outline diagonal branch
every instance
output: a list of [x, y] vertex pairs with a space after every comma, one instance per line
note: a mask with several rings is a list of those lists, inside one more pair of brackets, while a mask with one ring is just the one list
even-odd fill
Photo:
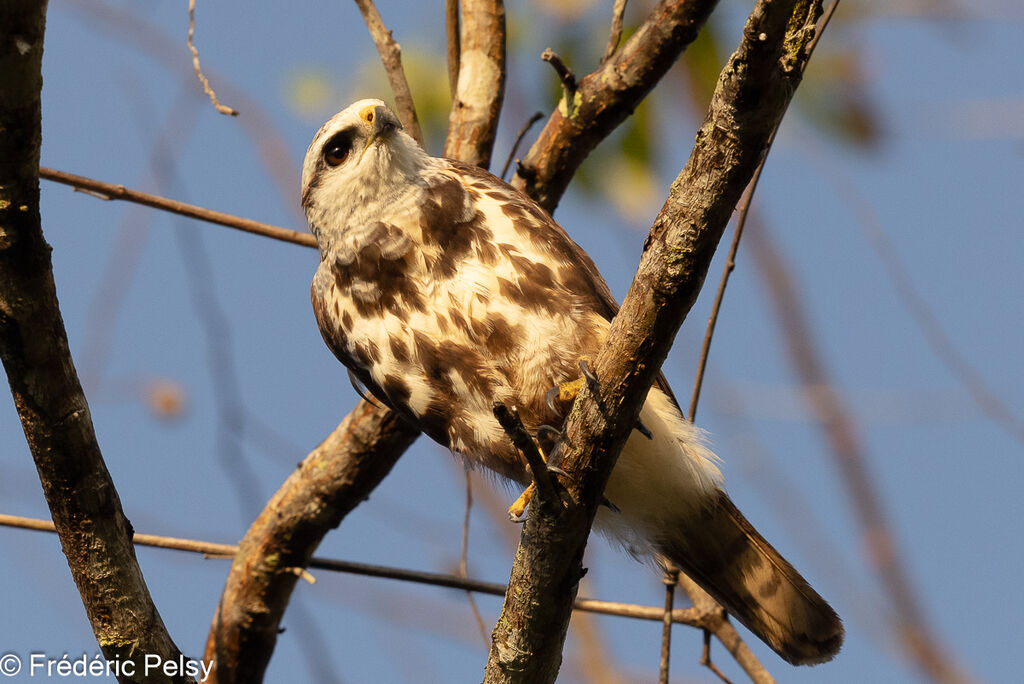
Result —
[[211, 682], [260, 682], [276, 642], [279, 625], [299, 575], [293, 569], [305, 569], [325, 533], [336, 527], [379, 483], [418, 434], [393, 413], [362, 401], [306, 459], [281, 487], [249, 529], [236, 554], [207, 640], [204, 660], [214, 664]]
[[[94, 633], [106, 659], [132, 663], [142, 676], [146, 655], [175, 662], [183, 656], [168, 634], [147, 588], [131, 542], [132, 531], [97, 443], [89, 408], [74, 367], [56, 295], [50, 253], [41, 228], [38, 171], [41, 118], [40, 90], [46, 3], [18, 0], [0, 5], [0, 45], [18, 47], [0, 50], [0, 163], [0, 355], [59, 539]], [[155, 675], [146, 681], [185, 682], [186, 678]], [[118, 679], [123, 682], [135, 680], [122, 672]]]
[[597, 69], [580, 80], [571, 104], [563, 98], [523, 160], [511, 183], [527, 193], [549, 212], [553, 212], [574, 174], [591, 151], [630, 115], [698, 34], [716, 4], [716, 0], [661, 0], [637, 31]]
[[401, 47], [394, 41], [391, 31], [385, 26], [377, 9], [372, 0], [355, 0], [376, 46], [393, 92], [395, 96], [396, 105], [399, 116], [407, 132], [422, 146], [423, 138], [411, 93], [401, 61]]
[[571, 475], [568, 488], [572, 503], [563, 509], [531, 508], [516, 557], [502, 613], [495, 629], [485, 682], [550, 682], [557, 674], [571, 603], [582, 572], [582, 559], [588, 533], [607, 479], [679, 327], [696, 298], [721, 235], [766, 148], [770, 133], [783, 115], [798, 84], [821, 3], [804, 0], [762, 0], [752, 9], [740, 45], [722, 72], [707, 115], [690, 158], [672, 186], [668, 198], [652, 228], [636, 276], [595, 364], [602, 390], [597, 401], [586, 388], [577, 399], [565, 427], [563, 468]]
[[503, 0], [460, 0], [460, 33], [456, 88], [449, 117], [449, 128], [443, 156], [485, 168], [489, 168], [505, 87], [506, 33]]
[[316, 247], [316, 241], [312, 235], [212, 210], [125, 187], [124, 185], [107, 183], [93, 179], [44, 167], [39, 167], [39, 177], [67, 185], [103, 200], [123, 200], [263, 236], [308, 247]]

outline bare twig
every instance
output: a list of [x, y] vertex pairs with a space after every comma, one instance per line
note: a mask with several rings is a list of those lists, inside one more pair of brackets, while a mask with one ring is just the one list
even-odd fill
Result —
[[[131, 543], [131, 527], [99, 448], [89, 408], [74, 366], [56, 294], [50, 251], [41, 227], [38, 163], [41, 134], [41, 94], [46, 2], [12, 2], [4, 6], [0, 30], [0, 44], [20, 46], [18, 59], [4, 58], [5, 67], [0, 70], [0, 166], [0, 355], [23, 430], [61, 546], [97, 642], [107, 660], [130, 664], [140, 673], [151, 655], [163, 662], [176, 662], [183, 656], [172, 640], [150, 595]], [[189, 681], [182, 675], [150, 675], [152, 681]]]
[[394, 95], [397, 111], [407, 133], [423, 146], [424, 142], [413, 100], [402, 64], [400, 45], [394, 41], [391, 31], [385, 26], [377, 9], [372, 0], [355, 0], [376, 46]]
[[[717, 602], [684, 573], [679, 574], [679, 586], [687, 593], [693, 605], [693, 609], [700, 617], [699, 626], [707, 633], [713, 634], [754, 684], [775, 684], [775, 680], [742, 640], [735, 628], [729, 621], [725, 612]], [[703, 649], [700, 663], [706, 666]], [[707, 651], [707, 662], [710, 662], [710, 652]], [[705, 635], [705, 645], [710, 645]]]
[[187, 45], [192, 55], [193, 67], [196, 75], [202, 85], [204, 91], [209, 97], [213, 105], [219, 113], [232, 116], [237, 116], [239, 111], [220, 103], [215, 92], [210, 85], [208, 80], [201, 70], [198, 51], [194, 44], [195, 18], [195, 0], [189, 0], [188, 13], [188, 20]]
[[559, 55], [551, 48], [546, 48], [541, 55], [542, 60], [549, 63], [553, 67], [557, 74], [562, 85], [565, 104], [565, 116], [571, 118], [574, 114], [576, 106], [575, 98], [577, 90], [577, 84], [576, 77], [568, 66], [564, 63]]
[[526, 134], [533, 125], [543, 117], [543, 113], [538, 111], [534, 113], [519, 131], [511, 148], [499, 176], [504, 181], [509, 168], [522, 141]]
[[[689, 422], [694, 421], [708, 358], [710, 346], [729, 278], [735, 267], [735, 260], [747, 220], [752, 200], [778, 130], [778, 123], [769, 138], [764, 155], [754, 172], [753, 177], [740, 204], [734, 235], [716, 294], [704, 336], [688, 413]], [[817, 28], [806, 49], [807, 59], [811, 57], [820, 38], [836, 10], [839, 0], [833, 0], [819, 22]], [[803, 61], [804, 68], [808, 61]]]
[[[481, 581], [456, 575], [411, 570], [386, 566], [323, 558], [313, 556], [305, 567], [312, 569], [436, 586], [495, 596], [503, 596], [506, 591], [506, 585]], [[240, 546], [191, 539], [136, 533], [133, 538], [134, 545], [195, 553], [212, 559], [232, 559], [239, 552]], [[574, 610], [649, 621], [664, 621], [664, 609], [660, 607], [581, 598], [574, 603]], [[48, 520], [0, 514], [0, 526], [48, 532], [56, 532], [54, 524]], [[673, 609], [670, 614], [673, 623], [697, 627], [702, 619], [698, 613], [691, 609]]]
[[459, 16], [459, 0], [445, 0], [445, 8], [447, 55], [447, 63], [450, 97], [454, 103], [456, 97], [459, 73], [460, 39]]
[[[464, 465], [465, 499], [459, 566], [459, 575], [464, 578], [468, 578], [468, 552], [469, 530], [473, 500], [471, 470], [467, 461]], [[489, 643], [488, 632], [480, 611], [472, 592], [467, 590], [466, 595], [482, 638], [486, 647]]]
[[624, 13], [626, 8], [627, 0], [615, 0], [613, 11], [613, 16], [608, 40], [605, 51], [600, 61], [601, 65], [609, 60], [615, 52], [618, 47], [622, 35]]
[[725, 684], [731, 684], [730, 680], [717, 666], [713, 661], [711, 657], [711, 643], [712, 631], [705, 629], [703, 635], [703, 639], [702, 654], [700, 660], [700, 664], [706, 667], [710, 670]]
[[61, 171], [40, 167], [38, 172], [41, 178], [68, 185], [104, 200], [124, 200], [208, 222], [283, 241], [308, 247], [316, 247], [316, 241], [312, 235], [235, 216], [132, 189]]
[[[135, 206], [124, 212], [117, 229], [116, 243], [110, 254], [87, 310], [82, 350], [76, 362], [87, 395], [96, 399], [101, 388], [112, 350], [119, 315], [141, 262], [141, 257], [152, 227], [152, 223], [160, 214], [149, 211], [141, 206]], [[176, 153], [185, 149], [189, 131], [193, 131], [196, 118], [202, 109], [201, 103], [190, 90], [180, 89], [172, 105], [167, 110], [160, 133], [154, 137], [148, 126], [149, 122], [157, 120], [156, 111], [148, 109], [141, 111], [145, 99], [134, 93], [145, 91], [133, 83], [124, 85], [134, 96], [126, 98], [137, 122], [147, 121], [147, 129], [139, 131], [141, 139], [153, 141], [145, 177], [155, 179], [160, 169], [173, 168], [177, 160]], [[89, 193], [96, 197], [106, 198], [95, 193]], [[180, 144], [171, 145], [172, 138]]]
[[[162, 28], [146, 22], [138, 15], [102, 0], [63, 0], [61, 9], [77, 11], [82, 20], [96, 31], [127, 45], [134, 45], [137, 50], [151, 56], [180, 79], [183, 85], [192, 86], [195, 76], [182, 62], [177, 37], [172, 37]], [[259, 155], [267, 174], [274, 182], [282, 201], [282, 206], [298, 218], [302, 218], [300, 204], [294, 201], [294, 188], [299, 166], [292, 154], [291, 148], [259, 102], [222, 75], [207, 68], [206, 72], [219, 83], [218, 89], [238, 105], [246, 114], [237, 121]]]
[[665, 567], [663, 575], [663, 580], [665, 587], [665, 603], [659, 669], [659, 684], [669, 684], [671, 644], [672, 622], [671, 617], [674, 603], [675, 589], [678, 584], [679, 570], [673, 567]]
[[449, 127], [444, 149], [444, 156], [487, 168], [490, 164], [505, 87], [506, 28], [503, 0], [460, 0], [458, 80], [449, 116]]

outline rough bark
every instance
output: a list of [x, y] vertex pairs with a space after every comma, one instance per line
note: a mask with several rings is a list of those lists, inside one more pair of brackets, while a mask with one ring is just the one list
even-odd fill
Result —
[[511, 183], [529, 195], [552, 213], [572, 178], [589, 153], [630, 115], [698, 34], [716, 4], [716, 0], [662, 0], [633, 35], [596, 70], [580, 80], [571, 104], [563, 97], [534, 144], [522, 160]]
[[57, 299], [50, 257], [51, 249], [43, 237], [39, 207], [38, 165], [41, 136], [41, 74], [46, 2], [11, 0], [0, 4], [0, 353], [17, 409], [64, 552], [101, 650], [108, 661], [135, 662], [132, 676], [123, 671], [118, 680], [123, 682], [190, 681], [183, 676], [169, 677], [160, 672], [146, 672], [144, 656], [155, 655], [163, 661], [176, 661], [181, 655], [166, 630], [146, 586], [131, 541], [132, 531], [98, 446], [87, 403], [72, 361]]
[[506, 45], [505, 12], [502, 0], [461, 0], [460, 5], [460, 34], [457, 84], [449, 119], [449, 128], [443, 156], [487, 168], [489, 167], [504, 93], [506, 69]]
[[326, 533], [339, 525], [347, 514], [366, 499], [419, 434], [390, 411], [362, 401], [300, 465], [276, 493], [247, 532], [236, 554], [208, 637], [204, 659], [215, 664], [208, 682], [261, 682], [276, 642], [279, 626], [297, 580]]
[[563, 469], [567, 471], [567, 505], [550, 501], [532, 506], [516, 558], [502, 614], [494, 631], [485, 682], [552, 682], [557, 675], [570, 605], [582, 570], [581, 562], [589, 529], [607, 479], [677, 331], [696, 298], [723, 231], [797, 85], [820, 8], [819, 2], [760, 0], [749, 17], [740, 46], [725, 66], [690, 158], [670, 189], [669, 196], [650, 232], [637, 274], [594, 366], [602, 388], [596, 398], [586, 389], [577, 399], [565, 428]]

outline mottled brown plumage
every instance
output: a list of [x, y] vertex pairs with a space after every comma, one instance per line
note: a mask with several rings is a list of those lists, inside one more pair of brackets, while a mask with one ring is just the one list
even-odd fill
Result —
[[[527, 428], [562, 424], [565, 415], [545, 402], [546, 391], [579, 375], [578, 359], [598, 353], [618, 306], [591, 260], [548, 214], [518, 191], [483, 170], [454, 161], [429, 157], [401, 128], [393, 114], [379, 101], [363, 100], [330, 119], [315, 136], [304, 162], [302, 202], [322, 256], [311, 290], [314, 312], [327, 345], [373, 395], [449, 449], [525, 486], [530, 479], [527, 465], [493, 417], [491, 408], [496, 400], [517, 408]], [[636, 555], [663, 556], [672, 560], [785, 659], [802, 665], [831, 659], [842, 643], [842, 625], [830, 607], [748, 522], [724, 493], [715, 457], [704, 444], [702, 434], [683, 418], [663, 377], [649, 393], [640, 417], [653, 438], [634, 433], [626, 443], [604, 494], [620, 511], [601, 510], [594, 525]]]

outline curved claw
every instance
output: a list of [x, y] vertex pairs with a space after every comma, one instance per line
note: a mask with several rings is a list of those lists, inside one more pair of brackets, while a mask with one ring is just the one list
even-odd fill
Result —
[[592, 391], [596, 391], [599, 386], [599, 381], [597, 377], [589, 367], [588, 360], [584, 358], [579, 360], [579, 367], [582, 375], [588, 382]]
[[546, 461], [546, 466], [549, 471], [565, 475], [564, 471], [559, 468], [563, 455], [561, 442], [556, 442], [555, 446], [547, 456]]
[[562, 436], [562, 432], [551, 425], [543, 424], [536, 430], [536, 436], [539, 440], [544, 438], [545, 436], [553, 441], [557, 441]]
[[510, 522], [517, 524], [521, 524], [525, 522], [527, 518], [524, 508], [524, 513], [518, 516], [517, 516], [509, 511], [509, 518]]
[[653, 440], [653, 434], [638, 418], [634, 427], [640, 433], [649, 440]]
[[560, 392], [560, 387], [556, 386], [546, 392], [545, 397], [545, 402], [550, 409], [557, 414], [559, 410], [556, 401]]
[[613, 503], [606, 498], [602, 497], [601, 505], [605, 506], [610, 509], [614, 513], [621, 513], [621, 509]]
[[382, 408], [372, 395], [363, 384], [355, 375], [351, 369], [346, 369], [351, 385], [360, 397], [377, 408]]

